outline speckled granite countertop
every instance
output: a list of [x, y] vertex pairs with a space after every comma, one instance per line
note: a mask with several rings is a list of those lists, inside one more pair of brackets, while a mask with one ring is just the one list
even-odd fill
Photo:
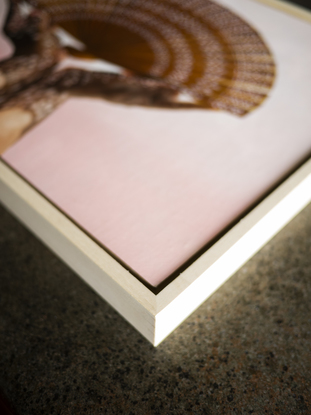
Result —
[[167, 339], [156, 350], [121, 317], [21, 225], [0, 207], [0, 387], [19, 415], [54, 414], [129, 414], [141, 415], [156, 414], [311, 414], [311, 206], [309, 206], [210, 298]]

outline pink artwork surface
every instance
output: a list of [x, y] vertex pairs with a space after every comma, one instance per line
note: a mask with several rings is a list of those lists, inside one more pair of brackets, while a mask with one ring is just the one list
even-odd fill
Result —
[[[251, 23], [263, 36], [273, 54], [277, 69], [275, 82], [268, 97], [259, 108], [242, 117], [228, 113], [203, 109], [165, 109], [131, 106], [90, 97], [73, 97], [64, 102], [50, 115], [31, 129], [2, 155], [3, 159], [36, 188], [132, 270], [152, 286], [158, 286], [285, 176], [311, 152], [311, 122], [309, 98], [311, 94], [311, 51], [306, 52], [306, 43], [311, 44], [311, 25], [258, 3], [245, 0], [221, 1]], [[0, 56], [5, 56], [9, 48], [3, 38], [0, 43]], [[291, 37], [283, 36], [289, 29]]]

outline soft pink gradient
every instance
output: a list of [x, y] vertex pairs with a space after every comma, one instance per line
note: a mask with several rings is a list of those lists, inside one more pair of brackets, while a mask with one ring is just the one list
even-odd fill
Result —
[[311, 82], [311, 52], [307, 45], [311, 44], [311, 26], [254, 2], [238, 0], [229, 3], [234, 7], [265, 34], [278, 64], [278, 77], [270, 98], [258, 109], [242, 119], [222, 112], [181, 110], [157, 110], [112, 104], [99, 99], [77, 98], [68, 101], [5, 153], [4, 159], [51, 200], [149, 283], [156, 286], [233, 220], [311, 151], [311, 123], [310, 110]]

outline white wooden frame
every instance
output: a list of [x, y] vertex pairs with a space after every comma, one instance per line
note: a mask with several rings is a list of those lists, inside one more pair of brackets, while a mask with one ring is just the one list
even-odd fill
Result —
[[[258, 205], [209, 249], [176, 278], [156, 295], [128, 271], [54, 206], [4, 163], [0, 159], [0, 200], [7, 208], [60, 257], [98, 293], [155, 346], [156, 346], [252, 256], [289, 221], [311, 201], [311, 158]], [[258, 0], [264, 3], [311, 22], [311, 13], [293, 5], [275, 0]]]

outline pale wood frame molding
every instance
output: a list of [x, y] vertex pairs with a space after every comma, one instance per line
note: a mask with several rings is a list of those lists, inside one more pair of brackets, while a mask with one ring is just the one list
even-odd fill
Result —
[[153, 344], [156, 346], [269, 240], [288, 222], [311, 201], [311, 160], [309, 160], [235, 226], [223, 237], [158, 294], [154, 294], [74, 224], [69, 219], [2, 162], [0, 160], [0, 193], [3, 204], [28, 227], [52, 250], [61, 258], [97, 292]]

